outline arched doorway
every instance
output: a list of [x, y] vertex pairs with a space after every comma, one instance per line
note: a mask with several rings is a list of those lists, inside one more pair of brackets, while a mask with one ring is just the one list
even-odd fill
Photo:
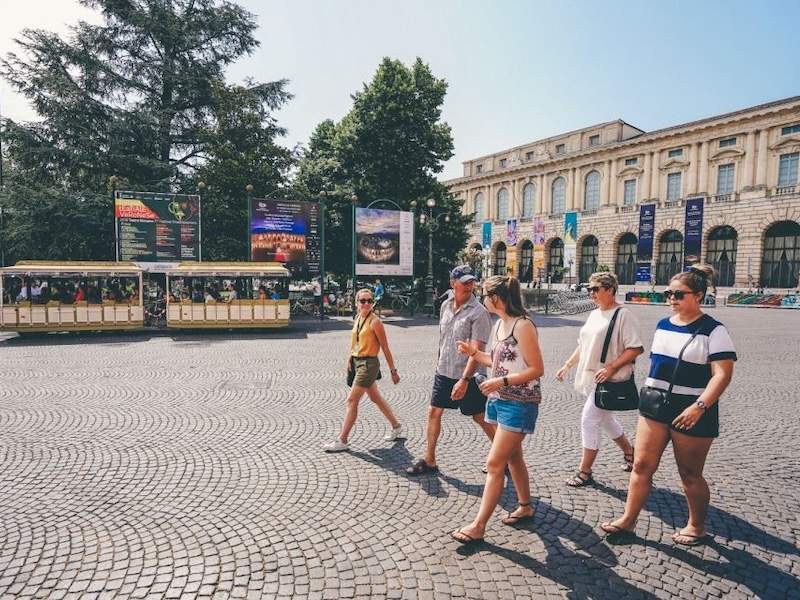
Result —
[[716, 286], [733, 286], [735, 282], [735, 273], [738, 236], [737, 232], [733, 227], [725, 225], [717, 227], [710, 232], [708, 239], [707, 262], [714, 268], [716, 277]]
[[533, 243], [529, 240], [524, 240], [520, 246], [519, 279], [522, 283], [531, 282], [533, 278]]
[[628, 232], [623, 235], [618, 241], [615, 266], [615, 271], [620, 284], [630, 285], [635, 283], [636, 264], [638, 240], [635, 234]]
[[800, 273], [800, 224], [793, 221], [784, 221], [773, 224], [768, 230], [765, 235], [761, 269], [761, 277], [760, 282], [763, 287], [788, 288], [797, 286]]
[[483, 246], [479, 243], [475, 242], [469, 246], [469, 251], [479, 256], [481, 260], [476, 266], [477, 275], [481, 278], [483, 277], [484, 267], [485, 266], [486, 258], [483, 252]]
[[564, 242], [559, 238], [554, 238], [550, 244], [548, 252], [548, 264], [547, 269], [550, 279], [554, 283], [558, 283], [562, 281], [563, 277], [564, 255]]
[[683, 270], [683, 236], [678, 230], [669, 230], [663, 234], [659, 242], [658, 251], [658, 259], [656, 273], [656, 283], [660, 285], [666, 285], [673, 276]]
[[580, 247], [579, 270], [579, 282], [588, 282], [590, 276], [597, 271], [598, 263], [599, 241], [594, 235], [588, 235], [583, 240]]
[[494, 254], [494, 275], [506, 275], [506, 245], [502, 242], [498, 242]]

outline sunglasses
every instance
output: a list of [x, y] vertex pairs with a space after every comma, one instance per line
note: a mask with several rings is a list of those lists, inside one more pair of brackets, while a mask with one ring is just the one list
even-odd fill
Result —
[[597, 293], [602, 289], [609, 289], [604, 286], [592, 286], [587, 288], [587, 289], [590, 294], [593, 293]]
[[374, 300], [370, 298], [371, 299], [360, 299], [359, 302], [361, 304], [373, 304], [374, 302]]
[[663, 296], [668, 300], [673, 297], [677, 300], [683, 300], [686, 295], [690, 295], [693, 293], [681, 290], [675, 290], [675, 291], [667, 289], [663, 292]]

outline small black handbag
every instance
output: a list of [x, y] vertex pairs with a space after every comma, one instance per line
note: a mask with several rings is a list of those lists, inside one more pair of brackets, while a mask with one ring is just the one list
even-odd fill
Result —
[[[633, 374], [628, 380], [619, 382], [606, 381], [597, 385], [595, 391], [594, 400], [595, 406], [604, 410], [619, 411], [635, 410], [639, 405], [639, 396]], [[608, 327], [600, 360], [601, 364], [605, 363], [611, 338], [620, 307], [614, 313]]]
[[676, 375], [682, 359], [684, 352], [696, 336], [698, 332], [695, 332], [686, 343], [681, 350], [678, 356], [675, 366], [671, 375], [668, 389], [664, 390], [647, 386], [642, 387], [639, 393], [639, 411], [644, 416], [663, 423], [668, 423], [672, 421], [670, 401]]

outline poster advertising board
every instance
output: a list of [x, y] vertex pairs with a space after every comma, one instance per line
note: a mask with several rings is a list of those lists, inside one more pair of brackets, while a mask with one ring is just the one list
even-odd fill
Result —
[[189, 261], [201, 261], [200, 200], [199, 195], [189, 195], [131, 191], [115, 191], [115, 220], [118, 260], [151, 263]]
[[515, 219], [511, 219], [506, 221], [506, 239], [507, 245], [512, 247], [517, 245], [518, 237], [518, 221]]
[[321, 243], [320, 220], [320, 206], [316, 202], [252, 198], [250, 210], [250, 237], [251, 261], [282, 262], [292, 274], [293, 278], [306, 280], [320, 275]]
[[545, 224], [543, 218], [538, 216], [533, 219], [533, 259], [534, 275], [543, 279], [546, 268], [545, 253]]
[[569, 269], [569, 277], [575, 277], [577, 269], [576, 249], [578, 230], [578, 216], [577, 212], [567, 212], [564, 216], [564, 266]]
[[491, 248], [492, 230], [492, 223], [488, 221], [483, 223], [482, 228], [482, 245], [484, 250], [488, 252]]
[[414, 223], [412, 212], [364, 208], [356, 208], [356, 275], [413, 276]]
[[701, 262], [702, 229], [703, 225], [704, 201], [703, 196], [702, 197], [688, 198], [685, 206], [684, 269], [687, 269], [690, 265]]
[[640, 205], [639, 232], [637, 250], [637, 261], [649, 263], [652, 259], [653, 255], [654, 233], [655, 212], [656, 208], [655, 204]]
[[638, 263], [636, 271], [636, 282], [650, 283], [651, 279], [651, 263]]

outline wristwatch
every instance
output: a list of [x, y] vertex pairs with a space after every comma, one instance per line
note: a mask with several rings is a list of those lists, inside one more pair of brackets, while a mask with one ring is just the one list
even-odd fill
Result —
[[702, 409], [704, 411], [706, 411], [708, 407], [707, 406], [703, 400], [697, 400], [695, 403], [695, 405]]

